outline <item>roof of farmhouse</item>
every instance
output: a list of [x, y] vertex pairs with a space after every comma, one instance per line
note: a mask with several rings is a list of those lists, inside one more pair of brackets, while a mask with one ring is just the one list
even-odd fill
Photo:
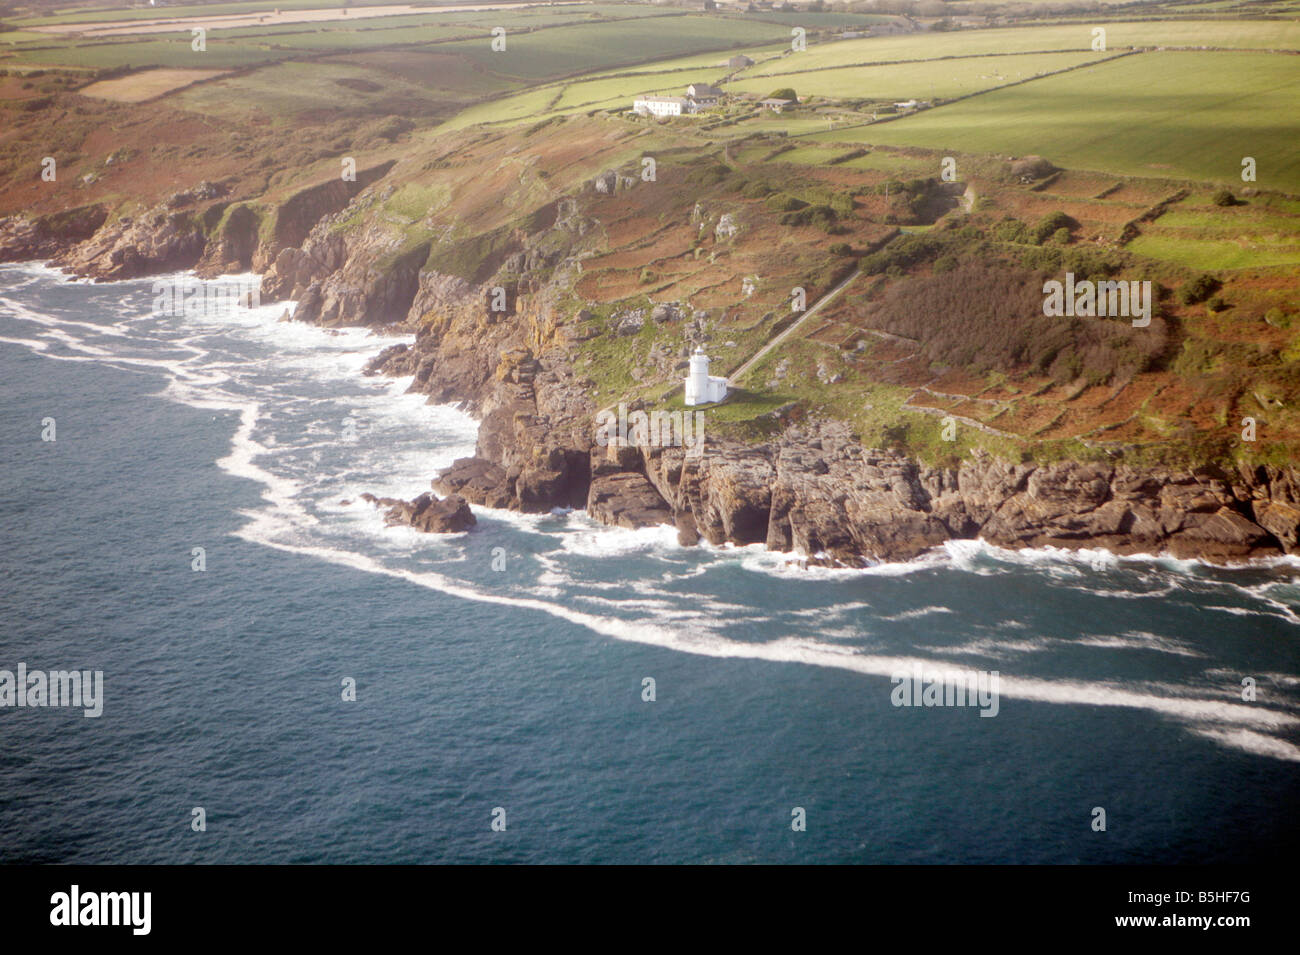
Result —
[[687, 102], [685, 98], [681, 97], [675, 97], [651, 95], [644, 95], [635, 97], [635, 102], [683, 103]]

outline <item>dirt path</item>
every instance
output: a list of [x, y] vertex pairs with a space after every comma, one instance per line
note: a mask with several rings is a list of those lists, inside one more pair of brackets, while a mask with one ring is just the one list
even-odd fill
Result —
[[735, 387], [738, 380], [766, 355], [818, 313], [822, 307], [832, 300], [861, 274], [861, 269], [859, 268], [823, 296], [795, 322], [764, 346], [727, 378], [728, 387]]

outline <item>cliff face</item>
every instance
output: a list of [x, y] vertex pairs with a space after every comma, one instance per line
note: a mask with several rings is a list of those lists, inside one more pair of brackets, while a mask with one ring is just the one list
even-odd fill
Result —
[[565, 199], [532, 220], [540, 229], [495, 245], [492, 266], [458, 274], [431, 266], [431, 241], [410, 241], [366, 211], [388, 167], [376, 167], [349, 183], [332, 183], [302, 191], [275, 212], [273, 228], [263, 228], [266, 211], [227, 202], [218, 189], [177, 196], [146, 215], [106, 223], [103, 209], [85, 208], [55, 219], [0, 222], [0, 258], [54, 257], [54, 263], [97, 278], [121, 278], [195, 266], [208, 275], [250, 266], [264, 270], [263, 298], [295, 298], [298, 319], [326, 325], [405, 323], [418, 334], [414, 345], [394, 345], [376, 358], [367, 372], [413, 377], [411, 388], [436, 402], [459, 402], [482, 419], [475, 458], [461, 460], [432, 480], [433, 490], [482, 505], [538, 512], [558, 506], [585, 507], [597, 520], [619, 526], [676, 525], [681, 542], [763, 544], [774, 550], [802, 552], [815, 562], [849, 565], [911, 558], [949, 539], [981, 538], [1000, 546], [1098, 547], [1227, 561], [1300, 552], [1300, 469], [1266, 467], [1227, 473], [1069, 463], [1035, 466], [976, 455], [957, 468], [930, 468], [893, 451], [863, 447], [843, 423], [824, 421], [792, 426], [762, 444], [706, 439], [702, 454], [682, 448], [597, 446], [594, 389], [573, 367], [573, 345], [588, 333], [569, 315], [582, 255], [600, 230]]
[[[0, 219], [0, 261], [48, 260], [52, 265], [95, 280], [121, 280], [192, 268], [206, 276], [269, 268], [284, 249], [298, 250], [321, 219], [344, 208], [369, 185], [382, 178], [394, 164], [389, 162], [357, 172], [355, 181], [333, 180], [304, 188], [262, 214], [251, 202], [231, 201], [229, 182], [202, 182], [168, 196], [164, 201], [142, 212], [113, 219], [102, 205], [88, 205], [41, 217], [10, 216]], [[269, 229], [263, 229], [263, 215], [268, 216]]]
[[[415, 376], [411, 387], [438, 402], [461, 401], [483, 418], [475, 457], [457, 462], [433, 480], [433, 489], [483, 505], [539, 512], [555, 506], [585, 506], [598, 521], [628, 527], [675, 523], [683, 542], [762, 544], [773, 550], [802, 552], [817, 562], [853, 566], [874, 560], [907, 560], [947, 540], [980, 538], [999, 546], [1102, 547], [1121, 553], [1156, 553], [1230, 561], [1300, 552], [1300, 470], [1262, 467], [1233, 474], [1064, 462], [1041, 466], [1009, 463], [979, 454], [956, 468], [931, 468], [892, 451], [862, 447], [844, 424], [832, 421], [788, 429], [774, 440], [757, 445], [707, 440], [702, 454], [683, 448], [597, 446], [589, 387], [570, 367], [567, 347], [572, 327], [548, 325], [533, 314], [494, 323], [482, 304], [485, 289], [457, 279], [423, 273], [417, 304], [438, 317], [423, 328], [414, 346], [393, 346], [372, 363], [370, 372]], [[548, 329], [539, 354], [534, 353], [540, 329]]]
[[67, 210], [63, 212], [34, 218], [14, 217], [0, 219], [0, 261], [20, 261], [51, 258], [64, 252], [73, 245], [91, 238], [104, 223], [109, 213], [102, 205], [86, 205]]
[[844, 425], [831, 422], [789, 430], [774, 442], [755, 447], [722, 447], [695, 460], [678, 448], [644, 454], [647, 476], [679, 518], [684, 512], [707, 540], [766, 544], [770, 549], [801, 551], [826, 562], [854, 565], [865, 559], [909, 559], [946, 540], [980, 538], [999, 546], [1103, 547], [1120, 553], [1161, 553], [1226, 561], [1296, 552], [1295, 472], [1262, 469], [1237, 475], [1064, 463], [1045, 466], [1013, 465], [981, 454], [955, 468], [927, 468], [904, 456], [859, 445]]

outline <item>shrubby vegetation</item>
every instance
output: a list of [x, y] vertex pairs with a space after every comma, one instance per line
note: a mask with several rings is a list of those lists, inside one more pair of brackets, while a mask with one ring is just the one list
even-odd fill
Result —
[[1220, 288], [1220, 282], [1209, 274], [1201, 274], [1186, 285], [1181, 292], [1181, 298], [1184, 304], [1196, 304], [1206, 300]]
[[[983, 264], [951, 262], [944, 270], [893, 284], [873, 307], [873, 323], [888, 332], [919, 341], [925, 356], [935, 363], [966, 368], [976, 373], [1025, 372], [1047, 375], [1061, 382], [1082, 378], [1091, 383], [1102, 383], [1146, 370], [1164, 353], [1167, 332], [1163, 320], [1154, 316], [1149, 328], [1135, 329], [1127, 320], [1047, 317], [1043, 313], [1042, 277], [1035, 272]], [[930, 248], [918, 242], [917, 250]]]

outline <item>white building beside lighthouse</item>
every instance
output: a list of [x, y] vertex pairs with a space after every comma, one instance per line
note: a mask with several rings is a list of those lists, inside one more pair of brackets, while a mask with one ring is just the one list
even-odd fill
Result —
[[698, 345], [689, 362], [689, 373], [685, 380], [685, 390], [684, 401], [687, 406], [715, 403], [723, 400], [727, 393], [727, 381], [725, 377], [709, 376], [710, 359]]

